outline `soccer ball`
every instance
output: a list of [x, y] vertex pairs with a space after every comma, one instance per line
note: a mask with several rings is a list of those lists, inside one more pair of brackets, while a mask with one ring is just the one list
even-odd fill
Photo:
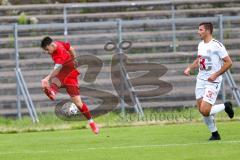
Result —
[[77, 106], [73, 103], [72, 102], [69, 108], [68, 113], [71, 115], [77, 114], [78, 110]]

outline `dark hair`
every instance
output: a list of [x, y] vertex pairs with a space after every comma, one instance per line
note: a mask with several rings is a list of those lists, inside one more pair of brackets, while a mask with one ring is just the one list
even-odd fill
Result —
[[53, 42], [53, 41], [50, 37], [46, 36], [48, 37], [44, 37], [41, 42], [41, 48], [45, 48]]
[[201, 26], [203, 25], [205, 29], [210, 31], [211, 35], [213, 32], [213, 24], [210, 22], [203, 22], [198, 25]]

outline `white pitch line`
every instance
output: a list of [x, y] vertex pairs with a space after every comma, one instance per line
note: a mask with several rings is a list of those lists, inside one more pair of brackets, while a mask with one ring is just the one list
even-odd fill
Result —
[[95, 147], [87, 148], [84, 150], [88, 150], [92, 149], [90, 150], [105, 149], [123, 149], [140, 148], [150, 148], [148, 147], [154, 148], [169, 147], [186, 146], [196, 145], [200, 145], [217, 144], [227, 144], [240, 143], [240, 141], [217, 141], [213, 142], [191, 143], [171, 144], [159, 144], [145, 145], [141, 145], [125, 146], [120, 146], [104, 147]]
[[[222, 141], [208, 142], [190, 143], [186, 143], [166, 144], [161, 144], [143, 145], [139, 145], [125, 146], [121, 146], [103, 147], [90, 147], [86, 148], [70, 149], [64, 149], [64, 151], [69, 152], [73, 152], [83, 150], [101, 150], [118, 149], [126, 149], [143, 148], [154, 148], [171, 147], [177, 147], [181, 146], [183, 147], [195, 145], [203, 145], [220, 144], [235, 144], [240, 143], [240, 139], [239, 141]], [[29, 150], [24, 150], [26, 151], [21, 151], [13, 152], [15, 151], [7, 152], [0, 152], [0, 155], [15, 154], [28, 154], [35, 153], [33, 154], [40, 153], [47, 153], [51, 152], [55, 153], [57, 151], [47, 150], [35, 150], [37, 151]]]

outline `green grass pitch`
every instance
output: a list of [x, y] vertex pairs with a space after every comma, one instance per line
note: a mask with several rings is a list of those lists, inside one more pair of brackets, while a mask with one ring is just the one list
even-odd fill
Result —
[[229, 122], [218, 122], [218, 128], [221, 134], [222, 140], [217, 142], [208, 142], [207, 140], [210, 135], [206, 126], [202, 123], [177, 124], [165, 125], [157, 125], [111, 128], [102, 128], [100, 135], [93, 135], [89, 129], [72, 130], [37, 132], [10, 134], [0, 134], [0, 160], [83, 160], [161, 160], [208, 160], [235, 160], [239, 159], [240, 151], [240, 132], [239, 121], [231, 121]]

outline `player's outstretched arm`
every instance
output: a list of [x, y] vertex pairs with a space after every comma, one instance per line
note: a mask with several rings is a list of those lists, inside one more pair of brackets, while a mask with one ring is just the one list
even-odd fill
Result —
[[220, 70], [212, 74], [208, 79], [208, 81], [212, 82], [216, 80], [217, 78], [218, 77], [228, 70], [230, 67], [231, 69], [232, 63], [232, 61], [230, 57], [228, 56], [227, 56], [222, 59], [224, 63], [223, 64], [223, 65]]
[[42, 88], [45, 88], [49, 86], [49, 81], [59, 73], [62, 67], [62, 65], [60, 64], [55, 64], [54, 69], [48, 74], [50, 75], [48, 75], [43, 79], [41, 80], [42, 86]]
[[184, 74], [188, 76], [190, 76], [191, 69], [192, 70], [196, 68], [198, 68], [198, 64], [199, 58], [195, 59], [197, 60], [193, 60], [195, 61], [187, 67], [184, 71]]

